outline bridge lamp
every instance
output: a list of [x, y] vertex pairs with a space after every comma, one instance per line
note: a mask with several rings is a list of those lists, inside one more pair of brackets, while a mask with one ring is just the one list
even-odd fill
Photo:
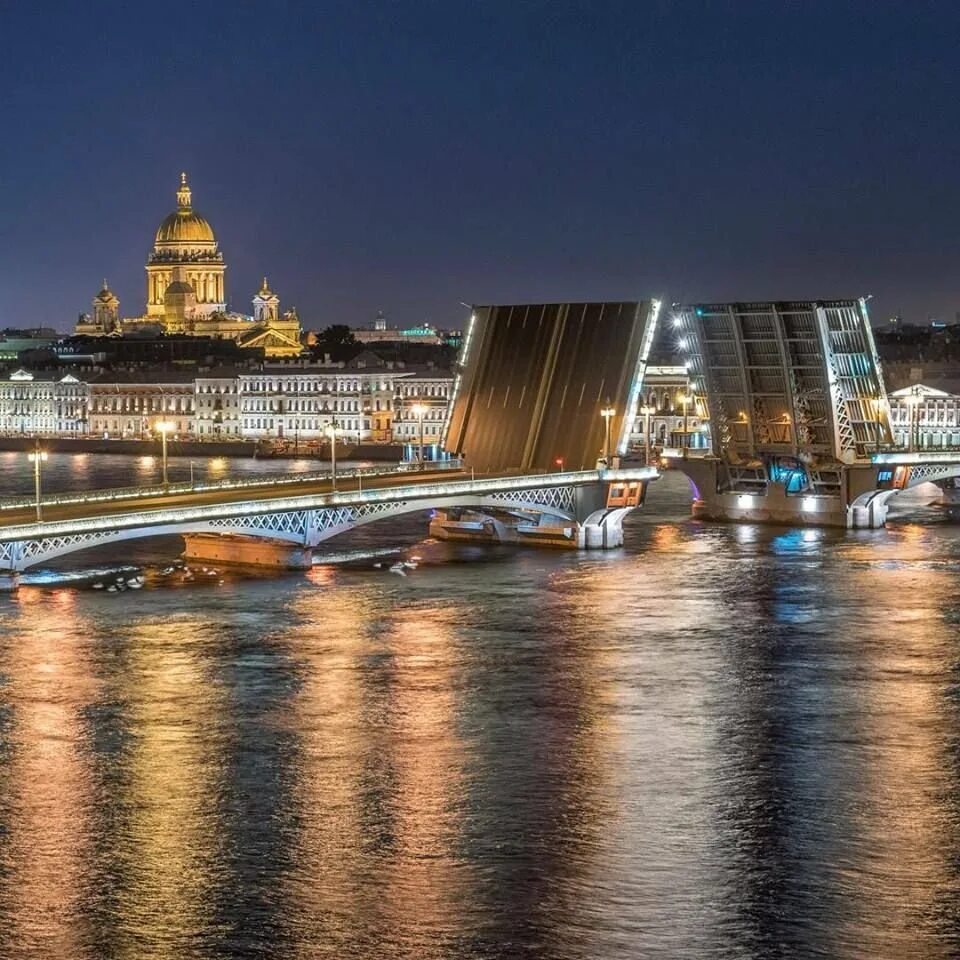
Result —
[[162, 482], [164, 486], [168, 486], [168, 469], [167, 446], [167, 435], [175, 430], [175, 423], [168, 421], [161, 421], [154, 424], [154, 429], [161, 434], [162, 446]]
[[655, 412], [655, 408], [649, 405], [645, 405], [641, 407], [639, 412], [644, 416], [644, 441], [645, 465], [649, 465], [650, 461], [650, 417]]
[[330, 439], [331, 453], [331, 463], [332, 485], [333, 490], [336, 491], [336, 453], [335, 448], [336, 444], [337, 428], [335, 420], [333, 424], [328, 424], [324, 429], [324, 434]]
[[563, 458], [556, 458], [555, 463], [558, 469], [558, 472], [562, 472], [564, 464]]
[[686, 457], [686, 452], [688, 444], [688, 406], [691, 398], [688, 393], [677, 393], [677, 402], [683, 404], [683, 436], [682, 440], [683, 456]]
[[917, 408], [921, 401], [921, 398], [918, 387], [914, 387], [911, 394], [905, 398], [909, 411], [909, 439], [908, 448], [910, 452], [914, 452], [917, 445]]
[[689, 343], [688, 339], [684, 337], [679, 340], [677, 346], [681, 351], [685, 351], [688, 349]]
[[604, 457], [608, 467], [610, 464], [610, 438], [611, 420], [616, 414], [615, 408], [608, 406], [600, 410], [600, 415], [604, 418], [605, 424], [605, 434]]
[[419, 470], [425, 469], [424, 450], [424, 417], [428, 409], [425, 404], [417, 403], [411, 406], [411, 413], [418, 418], [419, 426]]
[[38, 522], [42, 521], [41, 478], [41, 465], [48, 459], [48, 455], [46, 451], [40, 449], [39, 444], [37, 440], [34, 451], [28, 454], [29, 459], [34, 465], [35, 494], [36, 508], [36, 518]]
[[682, 317], [678, 314], [674, 314], [672, 317], [672, 324], [675, 329], [681, 327], [683, 323]]

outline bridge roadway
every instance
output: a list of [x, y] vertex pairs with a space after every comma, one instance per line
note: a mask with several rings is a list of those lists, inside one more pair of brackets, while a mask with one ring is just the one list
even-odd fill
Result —
[[654, 467], [527, 474], [506, 471], [481, 477], [457, 469], [338, 477], [336, 490], [330, 477], [314, 477], [291, 484], [287, 478], [212, 490], [144, 491], [144, 496], [132, 497], [122, 491], [90, 491], [83, 499], [45, 504], [42, 523], [35, 520], [35, 509], [23, 503], [0, 505], [0, 571], [16, 572], [89, 547], [144, 537], [175, 535], [186, 537], [188, 556], [204, 555], [203, 550], [222, 561], [277, 566], [306, 566], [312, 551], [323, 541], [360, 525], [406, 513], [434, 510], [431, 531], [438, 537], [599, 549], [622, 545], [621, 521], [626, 514], [641, 504], [646, 484], [659, 476]]
[[[408, 471], [360, 476], [349, 474], [338, 477], [335, 489], [331, 477], [319, 478], [315, 476], [301, 482], [292, 482], [289, 476], [277, 477], [275, 484], [255, 482], [235, 487], [224, 487], [187, 491], [180, 490], [163, 493], [153, 492], [139, 496], [104, 499], [101, 492], [90, 490], [90, 500], [76, 499], [66, 503], [44, 502], [42, 508], [43, 523], [77, 521], [135, 513], [145, 514], [152, 510], [219, 505], [252, 501], [259, 503], [292, 497], [321, 496], [334, 493], [346, 494], [414, 485], [435, 483], [444, 480], [463, 479], [464, 471], [457, 469], [446, 469], [439, 471]], [[35, 523], [36, 506], [25, 502], [21, 505], [0, 510], [0, 536], [5, 527], [21, 527]], [[504, 473], [496, 476], [508, 477], [513, 474]]]

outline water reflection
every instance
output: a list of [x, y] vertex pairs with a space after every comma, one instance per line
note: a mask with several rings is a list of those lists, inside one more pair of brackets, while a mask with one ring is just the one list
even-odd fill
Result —
[[0, 806], [3, 829], [0, 889], [0, 942], [7, 945], [3, 955], [78, 957], [93, 956], [88, 947], [87, 909], [96, 891], [94, 862], [95, 842], [90, 818], [95, 798], [84, 708], [97, 697], [98, 684], [87, 668], [89, 635], [82, 617], [73, 608], [75, 595], [67, 591], [52, 598], [27, 589], [3, 611], [3, 786]]
[[[314, 568], [307, 576], [233, 580], [213, 591], [188, 588], [117, 594], [28, 588], [0, 607], [0, 956], [73, 957], [605, 957], [948, 957], [958, 955], [960, 790], [958, 691], [960, 538], [950, 526], [907, 523], [884, 532], [798, 531], [664, 521], [654, 502], [629, 528], [626, 550], [607, 554], [491, 551], [418, 544], [425, 561], [404, 579], [364, 563]], [[384, 533], [368, 526], [340, 552], [384, 544]], [[401, 543], [421, 536], [420, 520], [390, 532]]]
[[159, 622], [145, 616], [118, 637], [121, 663], [106, 693], [117, 708], [113, 723], [122, 747], [111, 756], [109, 786], [115, 810], [110, 827], [113, 843], [105, 854], [110, 875], [115, 876], [112, 943], [118, 957], [174, 957], [204, 953], [199, 949], [212, 932], [211, 907], [224, 838], [219, 823], [218, 796], [223, 750], [221, 719], [224, 697], [212, 682], [202, 655], [210, 636], [210, 621], [189, 615], [168, 617]]

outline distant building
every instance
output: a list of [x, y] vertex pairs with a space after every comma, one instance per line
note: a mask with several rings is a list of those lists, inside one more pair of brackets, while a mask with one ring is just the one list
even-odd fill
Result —
[[461, 340], [460, 331], [444, 331], [426, 323], [405, 328], [390, 327], [382, 311], [377, 316], [371, 326], [354, 329], [353, 334], [357, 341], [364, 344], [395, 344], [424, 344], [433, 346], [448, 345], [459, 348]]
[[889, 393], [891, 421], [895, 444], [900, 447], [935, 450], [939, 448], [960, 446], [960, 398], [954, 385], [952, 390], [921, 383], [914, 383]]
[[7, 435], [32, 436], [37, 434], [79, 436], [88, 434], [88, 385], [71, 374], [55, 374], [39, 375], [19, 368], [0, 381], [0, 433]]
[[[695, 395], [690, 388], [690, 379], [685, 367], [681, 365], [655, 365], [647, 367], [644, 376], [644, 388], [630, 441], [633, 451], [640, 451], [648, 441], [651, 449], [687, 446], [694, 449], [704, 449], [711, 444], [705, 397]], [[649, 422], [650, 436], [645, 440], [644, 432]], [[685, 428], [689, 441], [684, 444]], [[648, 414], [641, 412], [646, 407]]]

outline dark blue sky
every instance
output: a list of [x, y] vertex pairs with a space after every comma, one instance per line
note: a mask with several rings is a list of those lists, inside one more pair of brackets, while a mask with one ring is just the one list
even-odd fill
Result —
[[172, 209], [178, 172], [189, 171], [197, 209], [213, 223], [229, 266], [228, 290], [233, 307], [246, 310], [262, 273], [310, 327], [366, 322], [381, 308], [396, 322], [460, 323], [460, 300], [482, 302], [664, 296], [675, 299], [827, 297], [873, 293], [875, 322], [898, 308], [913, 320], [960, 311], [957, 228], [960, 205], [960, 11], [955, 3], [773, 3], [447, 2], [434, 3], [0, 4], [0, 112], [6, 133], [0, 153], [0, 325], [44, 323], [67, 328], [107, 276], [128, 316], [143, 310], [145, 261], [158, 221]]

